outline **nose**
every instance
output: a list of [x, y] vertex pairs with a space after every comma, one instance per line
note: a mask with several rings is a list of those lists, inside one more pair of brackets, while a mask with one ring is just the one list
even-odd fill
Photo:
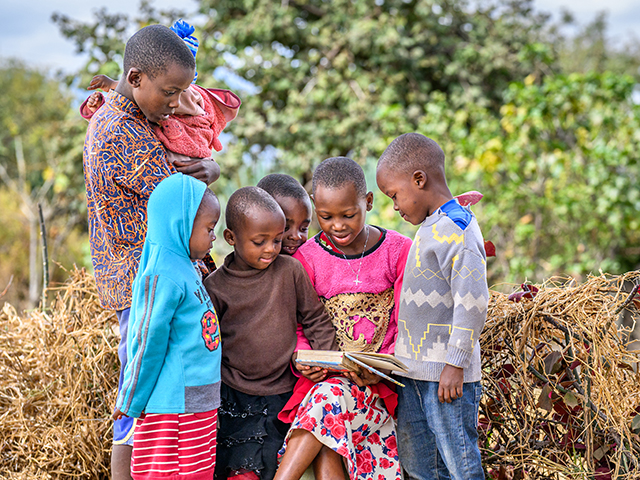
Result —
[[399, 211], [399, 207], [395, 201], [394, 202], [393, 206], [395, 211]]
[[176, 95], [171, 97], [171, 101], [169, 103], [169, 107], [175, 110], [175, 109], [179, 108], [180, 104], [180, 95]]
[[297, 240], [296, 241], [301, 239], [301, 233], [298, 231], [296, 230], [291, 232], [291, 236], [290, 236], [293, 240]]

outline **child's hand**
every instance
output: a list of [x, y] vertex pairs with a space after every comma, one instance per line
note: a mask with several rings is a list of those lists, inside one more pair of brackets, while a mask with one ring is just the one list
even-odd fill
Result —
[[116, 87], [118, 82], [105, 75], [97, 75], [92, 78], [89, 86], [86, 88], [89, 90], [93, 90], [100, 89], [107, 92]]
[[113, 419], [116, 420], [120, 420], [123, 416], [126, 417], [128, 416], [126, 415], [118, 409], [116, 409], [112, 416]]
[[87, 100], [86, 107], [89, 110], [93, 113], [101, 106], [102, 102], [102, 94], [99, 92], [93, 92]]
[[363, 368], [359, 373], [353, 372], [346, 372], [345, 376], [350, 379], [360, 387], [364, 386], [377, 384], [381, 381], [381, 377]]
[[441, 403], [451, 403], [452, 401], [462, 397], [463, 393], [463, 387], [464, 373], [462, 368], [447, 364], [443, 369], [440, 378], [438, 392], [438, 398]]
[[180, 159], [176, 158], [173, 163], [173, 164], [178, 171], [184, 174], [189, 175], [210, 185], [218, 179], [220, 175], [220, 166], [211, 158], [191, 158], [185, 161], [184, 156], [180, 156], [184, 158]]
[[315, 383], [317, 383], [325, 379], [328, 372], [328, 370], [317, 367], [312, 367], [305, 365], [300, 364], [295, 361], [297, 357], [297, 352], [293, 352], [292, 361], [296, 369], [306, 378]]
[[315, 383], [317, 383], [325, 379], [327, 375], [328, 371], [316, 366], [314, 367], [300, 365], [296, 363], [296, 369], [306, 378], [310, 380]]

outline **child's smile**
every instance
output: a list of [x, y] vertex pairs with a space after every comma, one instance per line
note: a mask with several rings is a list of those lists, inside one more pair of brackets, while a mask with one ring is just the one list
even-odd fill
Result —
[[373, 196], [370, 191], [365, 197], [359, 196], [354, 184], [348, 183], [339, 188], [329, 188], [319, 185], [316, 189], [313, 198], [320, 227], [330, 239], [332, 243], [347, 255], [360, 254], [365, 247], [366, 235], [364, 227], [365, 226], [366, 212], [371, 209]]

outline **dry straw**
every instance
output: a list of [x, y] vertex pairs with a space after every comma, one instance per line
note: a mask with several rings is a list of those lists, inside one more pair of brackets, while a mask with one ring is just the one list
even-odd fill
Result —
[[95, 479], [108, 478], [111, 437], [110, 411], [114, 404], [118, 373], [117, 350], [117, 321], [113, 312], [105, 311], [98, 304], [93, 277], [82, 270], [73, 271], [68, 283], [60, 288], [51, 290], [58, 294], [49, 312], [35, 310], [22, 317], [6, 303], [0, 315], [0, 476], [13, 479], [61, 479], [78, 478]]
[[[615, 324], [622, 309], [635, 310], [635, 303], [623, 285], [640, 281], [640, 274], [632, 273], [619, 277], [597, 276], [580, 285], [546, 282], [534, 298], [515, 303], [502, 294], [493, 292], [486, 326], [481, 338], [485, 394], [480, 409], [482, 456], [490, 478], [503, 479], [640, 479], [640, 414], [640, 377], [638, 373], [638, 355], [627, 350], [625, 334]], [[108, 478], [111, 441], [110, 415], [115, 399], [118, 370], [117, 352], [117, 322], [113, 313], [102, 310], [98, 304], [93, 278], [83, 270], [73, 271], [69, 283], [55, 290], [56, 300], [47, 312], [36, 310], [22, 316], [7, 304], [0, 314], [0, 477], [15, 479]]]
[[531, 299], [524, 298], [519, 302], [510, 301], [506, 295], [492, 292], [487, 322], [480, 340], [483, 351], [483, 382], [486, 392], [480, 409], [480, 425], [484, 462], [492, 478], [571, 479], [640, 479], [640, 378], [638, 370], [639, 355], [627, 348], [629, 332], [617, 326], [618, 318], [623, 311], [636, 315], [637, 287], [629, 291], [640, 279], [638, 271], [621, 276], [602, 275], [590, 278], [584, 283], [550, 281], [538, 286], [539, 292]]

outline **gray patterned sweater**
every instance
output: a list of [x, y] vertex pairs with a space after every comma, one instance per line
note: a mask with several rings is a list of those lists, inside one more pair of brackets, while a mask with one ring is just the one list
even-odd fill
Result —
[[480, 381], [481, 371], [479, 337], [486, 319], [489, 295], [486, 277], [486, 257], [482, 234], [474, 215], [454, 199], [446, 203], [424, 220], [415, 237], [406, 265], [399, 307], [398, 335], [394, 354], [410, 367], [406, 376], [418, 380], [438, 382], [443, 368], [447, 364], [464, 368], [464, 383]]

